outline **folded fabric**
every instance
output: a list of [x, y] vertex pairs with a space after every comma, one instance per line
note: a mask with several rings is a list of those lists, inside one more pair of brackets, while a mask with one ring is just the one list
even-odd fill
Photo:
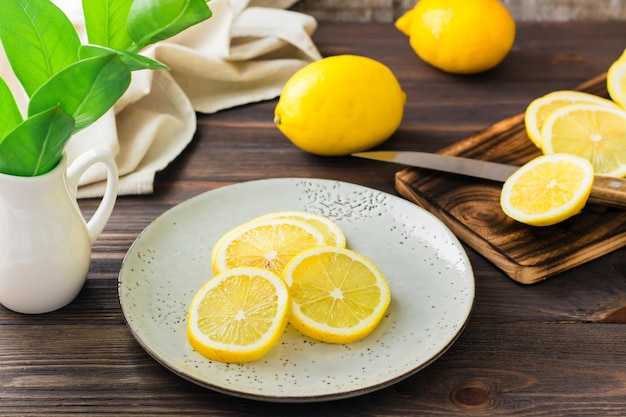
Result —
[[[120, 176], [119, 195], [152, 193], [155, 174], [166, 167], [191, 141], [196, 129], [196, 112], [211, 113], [228, 108], [278, 97], [285, 82], [296, 70], [321, 57], [311, 38], [317, 24], [313, 17], [300, 13], [286, 10], [295, 0], [210, 0], [209, 4], [214, 16], [169, 39], [150, 47], [141, 53], [156, 59], [170, 67], [170, 71], [133, 71], [132, 84], [112, 110], [94, 124], [73, 137], [66, 148], [70, 162], [88, 148], [107, 148], [115, 154]], [[80, 180], [78, 198], [99, 197], [104, 193], [106, 173], [100, 166], [93, 166]], [[52, 0], [65, 12], [75, 25], [80, 35], [84, 38], [84, 25], [80, 1]], [[0, 74], [13, 88], [20, 85], [7, 73], [6, 57], [0, 63]]]

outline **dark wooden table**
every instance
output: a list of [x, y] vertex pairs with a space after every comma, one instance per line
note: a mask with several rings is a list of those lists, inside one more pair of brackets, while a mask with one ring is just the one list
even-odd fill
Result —
[[[154, 195], [120, 198], [105, 231], [94, 246], [92, 263], [86, 287], [72, 304], [58, 312], [36, 316], [20, 315], [0, 308], [0, 415], [108, 415], [317, 416], [323, 415], [396, 416], [420, 415], [575, 416], [581, 415], [625, 416], [626, 408], [626, 248], [532, 286], [518, 285], [478, 254], [466, 246], [476, 277], [476, 302], [470, 322], [455, 344], [437, 361], [419, 373], [388, 388], [350, 399], [310, 404], [276, 404], [231, 397], [196, 386], [165, 369], [138, 345], [124, 322], [117, 295], [117, 279], [123, 257], [139, 233], [166, 209], [203, 192], [242, 181], [286, 176], [337, 179], [394, 193], [394, 174], [400, 167], [348, 157], [324, 158], [303, 153], [290, 144], [271, 123], [275, 100], [200, 116], [195, 141], [158, 177]], [[556, 23], [520, 24], [514, 48], [503, 64], [491, 72], [476, 76], [450, 76], [424, 65], [413, 53], [406, 38], [390, 24], [321, 23], [313, 38], [324, 55], [351, 53], [377, 58], [392, 68], [408, 95], [406, 115], [400, 129], [383, 147], [390, 149], [436, 151], [509, 116], [520, 113], [533, 98], [555, 89], [568, 89], [605, 71], [626, 47], [626, 22], [600, 23]], [[80, 201], [85, 213], [92, 213], [97, 201]]]

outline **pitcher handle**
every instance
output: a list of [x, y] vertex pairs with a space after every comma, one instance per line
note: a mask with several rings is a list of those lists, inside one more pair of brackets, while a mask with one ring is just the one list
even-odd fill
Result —
[[107, 179], [105, 191], [97, 210], [86, 224], [91, 244], [93, 244], [102, 232], [113, 210], [117, 198], [119, 181], [117, 165], [111, 153], [102, 149], [91, 149], [82, 154], [73, 161], [67, 170], [67, 180], [68, 186], [75, 192], [77, 188], [80, 177], [85, 173], [87, 169], [96, 164], [101, 163], [105, 166], [107, 173]]

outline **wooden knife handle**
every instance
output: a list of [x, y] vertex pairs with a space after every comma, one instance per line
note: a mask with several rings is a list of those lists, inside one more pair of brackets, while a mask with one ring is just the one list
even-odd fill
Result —
[[587, 202], [591, 203], [626, 209], [626, 179], [614, 177], [596, 175], [590, 196]]

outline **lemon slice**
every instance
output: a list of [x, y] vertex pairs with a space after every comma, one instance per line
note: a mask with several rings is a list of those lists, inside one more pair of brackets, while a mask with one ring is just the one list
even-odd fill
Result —
[[287, 324], [290, 296], [286, 285], [279, 276], [268, 270], [256, 268], [236, 268], [216, 276], [206, 282], [195, 295], [188, 310], [187, 327], [188, 338], [193, 348], [204, 356], [212, 360], [231, 363], [236, 362], [248, 362], [258, 359], [270, 350], [280, 338]]
[[584, 158], [568, 154], [554, 154], [539, 156], [523, 166], [507, 179], [502, 188], [500, 203], [503, 210], [508, 216], [520, 222], [535, 226], [549, 226], [565, 220], [577, 214], [584, 206], [590, 194], [594, 179], [594, 171], [590, 162]]
[[252, 222], [268, 220], [269, 219], [294, 219], [304, 221], [322, 232], [325, 238], [326, 245], [341, 247], [346, 247], [346, 238], [341, 228], [329, 218], [325, 216], [303, 211], [279, 211], [263, 215], [251, 220]]
[[607, 74], [607, 89], [612, 100], [623, 108], [626, 108], [626, 51], [622, 56], [609, 67]]
[[621, 177], [626, 175], [626, 112], [620, 109], [592, 104], [574, 104], [558, 109], [547, 118], [542, 128], [543, 148], [543, 154], [567, 153], [583, 157], [592, 163], [596, 174]]
[[296, 255], [284, 269], [282, 277], [289, 287], [292, 299], [289, 321], [291, 325], [307, 336], [324, 342], [341, 344], [354, 342], [367, 336], [377, 327], [387, 310], [391, 297], [388, 285], [382, 274], [374, 264], [364, 256], [347, 249], [327, 246], [306, 250]]
[[324, 235], [316, 228], [302, 220], [277, 218], [264, 220], [246, 222], [223, 235], [214, 245], [211, 256], [213, 270], [215, 274], [237, 267], [255, 267], [264, 268], [279, 274], [288, 261], [297, 253], [307, 248], [326, 245]]
[[570, 90], [561, 90], [549, 93], [534, 100], [529, 104], [525, 112], [525, 127], [528, 136], [535, 145], [541, 149], [543, 141], [541, 131], [544, 122], [548, 116], [556, 110], [568, 105], [580, 103], [589, 103], [618, 108], [617, 105], [612, 101], [592, 94]]

